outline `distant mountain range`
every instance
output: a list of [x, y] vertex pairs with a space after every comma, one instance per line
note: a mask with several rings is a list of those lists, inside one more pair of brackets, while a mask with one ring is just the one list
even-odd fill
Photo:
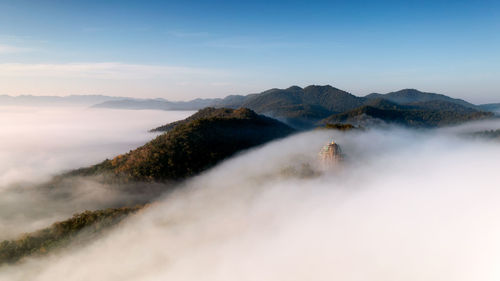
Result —
[[498, 115], [500, 115], [500, 103], [494, 103], [490, 104], [485, 104], [477, 106], [481, 109], [481, 110], [493, 112], [497, 114]]
[[415, 127], [432, 127], [455, 124], [467, 121], [491, 117], [493, 112], [500, 111], [500, 104], [480, 105], [475, 105], [466, 101], [449, 97], [441, 94], [423, 92], [413, 89], [406, 89], [385, 94], [373, 93], [362, 98], [328, 85], [324, 86], [312, 85], [304, 88], [293, 86], [286, 89], [271, 89], [258, 94], [240, 95], [231, 95], [221, 99], [200, 99], [184, 102], [171, 102], [163, 100], [117, 100], [109, 101], [93, 106], [101, 108], [146, 109], [181, 110], [196, 110], [209, 106], [219, 108], [249, 108], [258, 113], [273, 117], [299, 129], [305, 129], [329, 122], [350, 122], [365, 125], [380, 121]]
[[405, 89], [384, 94], [373, 93], [363, 97], [359, 97], [347, 92], [328, 85], [324, 86], [311, 85], [304, 88], [293, 86], [286, 89], [271, 89], [260, 93], [245, 95], [231, 95], [224, 98], [206, 99], [197, 99], [189, 101], [170, 101], [163, 99], [141, 99], [101, 96], [78, 96], [56, 97], [20, 96], [16, 97], [6, 96], [0, 96], [0, 104], [25, 105], [86, 105], [94, 108], [169, 110], [198, 110], [206, 107], [225, 108], [247, 108], [259, 113], [275, 118], [299, 129], [306, 129], [330, 122], [347, 122], [362, 125], [384, 122], [416, 127], [432, 127], [456, 124], [466, 121], [492, 117], [494, 113], [500, 116], [500, 104], [475, 105], [466, 101], [449, 97], [441, 94], [423, 92], [413, 89]]
[[410, 127], [435, 127], [458, 124], [464, 122], [489, 118], [494, 114], [490, 112], [481, 111], [472, 107], [467, 107], [448, 101], [441, 100], [420, 102], [413, 102], [405, 104], [399, 104], [383, 99], [379, 99], [368, 101], [367, 104], [352, 110], [342, 113], [329, 116], [319, 122], [324, 124], [333, 123], [341, 123], [360, 124], [365, 126], [373, 124], [380, 124], [380, 122], [393, 123]]
[[272, 89], [259, 94], [255, 94], [244, 96], [231, 96], [215, 103], [214, 106], [238, 107], [247, 107], [259, 113], [266, 114], [299, 128], [307, 128], [330, 122], [346, 122], [364, 125], [379, 121], [419, 127], [432, 127], [455, 124], [465, 121], [491, 117], [492, 113], [482, 112], [480, 107], [462, 100], [453, 98], [438, 94], [421, 92], [413, 89], [409, 89], [383, 94], [373, 94], [363, 97], [357, 97], [345, 91], [326, 85], [328, 86], [310, 86], [303, 88], [295, 86], [285, 89]]
[[374, 93], [368, 95], [364, 98], [371, 99], [375, 99], [382, 98], [393, 102], [399, 104], [406, 104], [427, 102], [442, 101], [460, 105], [465, 107], [476, 108], [477, 110], [477, 106], [463, 100], [453, 98], [440, 94], [422, 92], [414, 89], [405, 89], [395, 92], [391, 92], [386, 94], [382, 94]]
[[0, 105], [27, 106], [69, 106], [73, 105], [84, 106], [91, 106], [95, 104], [99, 104], [108, 101], [119, 100], [126, 99], [123, 97], [115, 97], [100, 95], [82, 95], [58, 96], [44, 96], [22, 95], [18, 96], [0, 95]]
[[210, 106], [222, 99], [197, 99], [189, 101], [182, 101], [176, 102], [170, 101], [163, 99], [139, 99], [123, 98], [121, 99], [117, 99], [106, 101], [94, 105], [91, 107], [98, 108], [128, 109], [140, 110], [144, 109], [163, 110], [196, 110]]

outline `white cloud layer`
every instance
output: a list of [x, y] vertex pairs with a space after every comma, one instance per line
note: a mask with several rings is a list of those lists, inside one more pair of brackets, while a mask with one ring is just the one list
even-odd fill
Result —
[[[97, 209], [106, 207], [118, 202], [127, 200], [126, 195], [94, 182], [80, 181], [61, 191], [48, 191], [35, 188], [35, 184], [47, 181], [54, 175], [70, 170], [99, 163], [105, 159], [124, 153], [141, 145], [153, 138], [156, 134], [148, 133], [149, 129], [189, 116], [192, 112], [174, 111], [176, 112], [140, 110], [114, 110], [71, 107], [19, 107], [7, 106], [0, 108], [0, 179], [0, 240], [13, 237], [27, 231], [32, 231], [50, 225], [53, 221], [64, 219], [75, 213], [88, 209]], [[51, 197], [60, 197], [56, 201]]]
[[[180, 189], [99, 241], [83, 249], [71, 248], [62, 253], [4, 269], [0, 276], [2, 280], [200, 280], [210, 281], [257, 280], [357, 280], [384, 281], [415, 280], [496, 281], [500, 276], [498, 262], [500, 258], [499, 184], [498, 161], [500, 157], [500, 146], [498, 142], [464, 138], [456, 135], [476, 128], [468, 126], [452, 130], [423, 132], [399, 129], [373, 130], [345, 134], [329, 131], [313, 131], [275, 142], [236, 157], [188, 182]], [[291, 173], [307, 164], [315, 168], [319, 149], [333, 137], [342, 147], [347, 159], [342, 167], [318, 177], [300, 178]], [[500, 123], [489, 123], [489, 128], [499, 129]]]

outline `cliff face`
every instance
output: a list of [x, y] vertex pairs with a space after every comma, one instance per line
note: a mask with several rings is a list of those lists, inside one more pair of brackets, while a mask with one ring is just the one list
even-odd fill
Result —
[[321, 163], [324, 168], [328, 168], [336, 165], [343, 160], [343, 158], [342, 151], [339, 145], [333, 141], [332, 142], [324, 146], [320, 152], [319, 155]]

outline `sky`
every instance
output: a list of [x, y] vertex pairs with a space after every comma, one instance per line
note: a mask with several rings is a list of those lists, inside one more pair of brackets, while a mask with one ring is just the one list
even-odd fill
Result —
[[42, 95], [97, 94], [147, 98], [160, 97], [172, 100], [183, 100], [260, 92], [270, 88], [286, 88], [292, 85], [328, 84], [360, 96], [375, 92], [383, 93], [406, 88], [445, 94], [478, 103], [500, 102], [500, 1], [357, 1], [146, 1], [114, 0], [102, 1], [42, 0], [36, 1], [14, 0], [0, 0], [0, 94], [19, 95], [23, 94]]

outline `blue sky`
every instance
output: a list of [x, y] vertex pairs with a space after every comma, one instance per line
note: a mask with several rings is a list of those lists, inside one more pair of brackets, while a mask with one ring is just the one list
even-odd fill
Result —
[[97, 94], [143, 97], [162, 97], [175, 100], [183, 100], [198, 97], [215, 97], [229, 94], [259, 92], [273, 87], [283, 88], [291, 85], [330, 84], [358, 95], [409, 88], [442, 93], [470, 100], [477, 103], [500, 101], [500, 1], [241, 1], [48, 1], [0, 0], [0, 94], [42, 94], [46, 95]]

